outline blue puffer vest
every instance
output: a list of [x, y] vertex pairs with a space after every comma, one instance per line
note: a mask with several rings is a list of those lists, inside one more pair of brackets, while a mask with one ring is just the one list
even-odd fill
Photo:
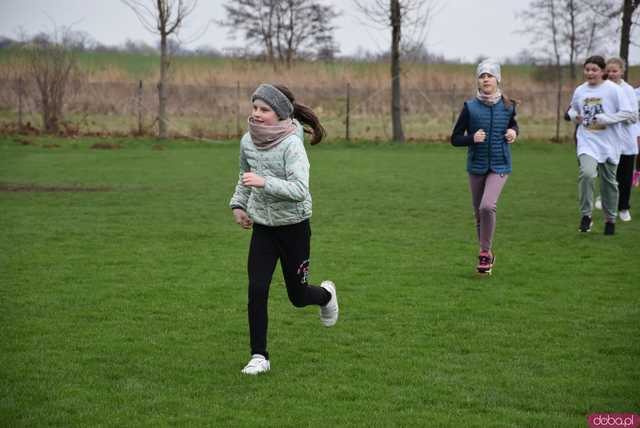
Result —
[[506, 174], [512, 171], [510, 146], [506, 141], [505, 135], [509, 123], [514, 111], [514, 107], [505, 108], [503, 99], [493, 106], [489, 106], [476, 99], [465, 102], [469, 112], [469, 124], [468, 135], [473, 135], [478, 129], [483, 129], [487, 136], [486, 141], [478, 144], [472, 144], [468, 147], [467, 160], [467, 171], [472, 174], [483, 175], [490, 171], [500, 174]]

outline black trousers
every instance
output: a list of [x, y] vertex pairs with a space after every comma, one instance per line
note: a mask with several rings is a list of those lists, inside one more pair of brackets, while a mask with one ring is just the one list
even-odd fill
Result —
[[619, 161], [616, 177], [618, 182], [619, 195], [618, 210], [626, 210], [630, 209], [630, 199], [635, 159], [636, 155], [621, 155]]
[[294, 306], [301, 307], [312, 305], [326, 305], [331, 297], [330, 293], [318, 286], [309, 285], [307, 281], [309, 270], [310, 242], [311, 232], [309, 220], [297, 224], [274, 227], [254, 224], [248, 259], [248, 275], [249, 279], [248, 296], [248, 314], [250, 335], [251, 353], [264, 355], [268, 360], [267, 343], [268, 313], [267, 309], [269, 289], [273, 273], [279, 258], [282, 270], [289, 299]]

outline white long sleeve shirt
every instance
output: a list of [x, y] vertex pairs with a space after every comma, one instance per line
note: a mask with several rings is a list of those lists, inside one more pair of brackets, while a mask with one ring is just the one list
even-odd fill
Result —
[[[635, 116], [633, 121], [629, 121], [621, 122], [618, 129], [622, 146], [621, 151], [621, 155], [637, 155], [638, 153], [637, 137], [640, 131], [640, 126], [638, 123], [638, 110], [635, 110]], [[619, 85], [622, 89], [625, 97], [628, 98], [632, 106], [638, 106], [638, 100], [634, 88], [622, 79]]]
[[637, 117], [636, 106], [632, 104], [630, 99], [625, 96], [621, 87], [610, 81], [606, 80], [598, 85], [590, 85], [586, 82], [576, 88], [571, 103], [570, 115], [574, 120], [580, 115], [582, 119], [577, 129], [577, 155], [586, 154], [596, 159], [598, 163], [608, 162], [618, 164], [622, 148], [619, 129], [621, 122], [630, 121]]
[[640, 139], [640, 87], [639, 87], [635, 89], [635, 92], [637, 104], [638, 121], [636, 124], [636, 146], [637, 144], [637, 140]]

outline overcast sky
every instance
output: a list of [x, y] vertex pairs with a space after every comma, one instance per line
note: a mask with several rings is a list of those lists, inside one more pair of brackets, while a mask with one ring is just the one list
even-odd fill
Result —
[[[480, 55], [493, 57], [501, 60], [508, 56], [513, 56], [530, 45], [530, 38], [517, 33], [519, 23], [514, 14], [526, 7], [531, 0], [440, 0], [439, 12], [433, 20], [427, 43], [430, 51], [443, 54], [447, 57], [473, 61]], [[87, 32], [99, 42], [109, 45], [121, 44], [128, 39], [145, 41], [155, 46], [157, 39], [142, 27], [133, 13], [119, 0], [0, 0], [0, 35], [16, 37], [21, 28], [28, 34], [51, 30], [54, 26], [71, 26], [74, 30]], [[350, 0], [319, 0], [335, 6], [340, 13], [335, 23], [338, 27], [335, 37], [342, 54], [352, 54], [360, 48], [370, 51], [377, 52], [388, 49], [389, 40], [388, 31], [379, 30], [365, 24]], [[209, 22], [224, 18], [223, 0], [200, 0], [195, 11], [190, 17], [182, 33], [183, 39], [188, 40]], [[188, 44], [189, 49], [205, 44], [221, 50], [228, 47], [242, 46], [243, 41], [229, 38], [227, 29], [212, 23], [202, 36]], [[640, 64], [640, 49], [632, 48], [629, 59], [632, 64]]]

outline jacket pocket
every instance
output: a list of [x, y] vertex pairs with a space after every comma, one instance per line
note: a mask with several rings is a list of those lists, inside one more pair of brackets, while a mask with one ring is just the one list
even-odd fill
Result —
[[476, 155], [476, 147], [474, 146], [469, 146], [469, 148], [467, 154], [467, 160], [469, 165], [470, 165], [475, 161]]

